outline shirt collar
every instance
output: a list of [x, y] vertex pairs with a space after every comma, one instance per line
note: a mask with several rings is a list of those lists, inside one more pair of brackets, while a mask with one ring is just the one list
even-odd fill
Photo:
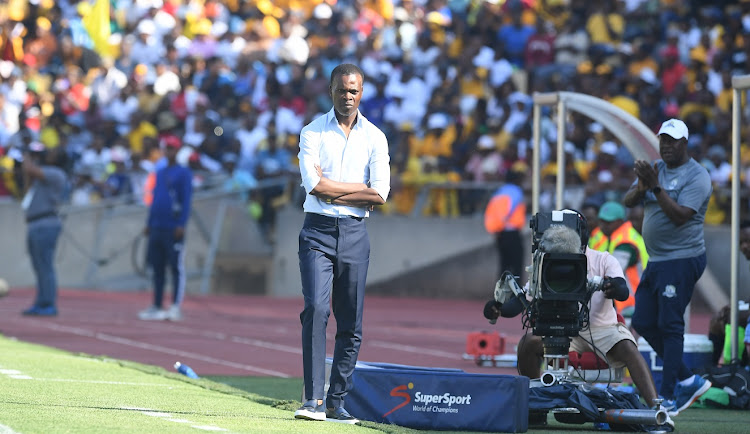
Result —
[[[326, 125], [330, 125], [333, 122], [337, 122], [335, 114], [335, 108], [331, 108], [331, 109], [326, 115]], [[357, 113], [357, 120], [354, 126], [354, 129], [363, 125], [363, 119], [365, 119], [361, 112], [360, 112], [358, 108]]]

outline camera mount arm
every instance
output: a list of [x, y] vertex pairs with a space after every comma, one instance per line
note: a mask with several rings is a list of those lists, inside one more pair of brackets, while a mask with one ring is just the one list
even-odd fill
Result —
[[526, 299], [526, 292], [517, 282], [514, 275], [510, 271], [505, 271], [496, 283], [493, 295], [493, 299], [488, 301], [484, 308], [484, 317], [488, 319], [491, 324], [495, 324], [499, 316], [507, 318], [515, 317], [528, 307], [529, 303]]
[[494, 293], [494, 299], [487, 302], [484, 309], [484, 316], [488, 319], [491, 324], [495, 324], [499, 316], [507, 318], [515, 317], [528, 307], [529, 303], [526, 299], [526, 292], [518, 284], [513, 274], [506, 270], [501, 277], [496, 283]]
[[526, 292], [520, 286], [515, 279], [515, 277], [510, 271], [505, 271], [502, 275], [500, 280], [497, 280], [494, 291], [494, 298], [498, 303], [505, 304], [513, 298], [516, 297], [522, 297], [526, 302], [525, 298]]

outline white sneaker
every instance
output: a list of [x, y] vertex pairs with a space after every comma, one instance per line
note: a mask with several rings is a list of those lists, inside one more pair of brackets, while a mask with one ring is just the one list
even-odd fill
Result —
[[139, 312], [137, 317], [142, 320], [150, 320], [155, 321], [168, 319], [167, 318], [168, 315], [166, 310], [159, 308], [155, 306], [152, 306], [148, 308]]
[[166, 319], [173, 321], [179, 321], [183, 318], [182, 317], [181, 309], [179, 305], [172, 305], [166, 312]]

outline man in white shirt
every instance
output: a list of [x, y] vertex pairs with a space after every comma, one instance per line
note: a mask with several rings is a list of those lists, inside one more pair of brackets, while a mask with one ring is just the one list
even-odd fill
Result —
[[[295, 413], [296, 419], [325, 420], [350, 424], [360, 422], [344, 409], [344, 398], [352, 385], [351, 379], [361, 343], [364, 293], [369, 259], [370, 244], [364, 220], [375, 205], [384, 205], [390, 190], [390, 171], [387, 139], [383, 133], [357, 110], [362, 97], [364, 75], [360, 68], [351, 64], [340, 64], [332, 71], [329, 89], [334, 106], [332, 110], [314, 120], [301, 130], [299, 163], [303, 186], [308, 194], [304, 203], [305, 221], [299, 236], [299, 257], [304, 307], [300, 315], [302, 330], [305, 403]], [[326, 328], [330, 311], [331, 299], [337, 325], [336, 340], [330, 376], [330, 386], [324, 402], [326, 342]]]

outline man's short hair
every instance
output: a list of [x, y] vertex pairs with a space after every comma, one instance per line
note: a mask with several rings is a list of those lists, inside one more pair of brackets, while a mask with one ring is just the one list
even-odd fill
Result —
[[553, 225], [544, 231], [539, 243], [539, 248], [542, 252], [549, 253], [581, 253], [581, 239], [578, 233], [574, 230], [566, 226], [560, 225]]
[[335, 77], [347, 75], [356, 74], [361, 77], [363, 82], [365, 81], [365, 77], [363, 71], [357, 66], [353, 64], [341, 64], [333, 68], [335, 69], [331, 72], [330, 81], [331, 86], [335, 78]]

